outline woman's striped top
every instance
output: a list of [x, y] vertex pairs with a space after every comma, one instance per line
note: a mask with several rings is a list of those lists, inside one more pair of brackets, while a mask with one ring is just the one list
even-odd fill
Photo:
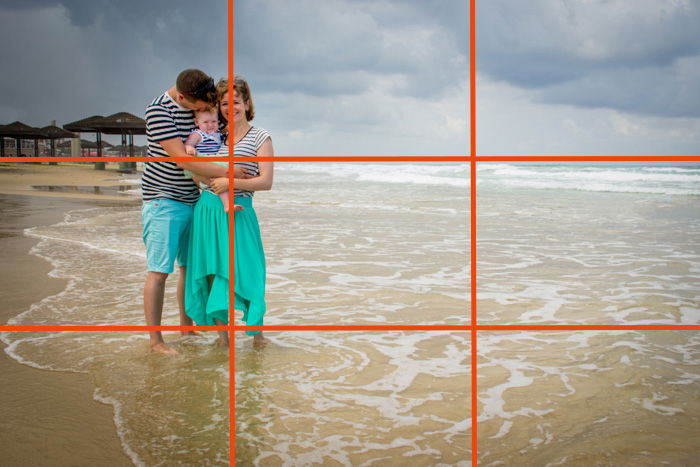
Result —
[[[193, 112], [178, 105], [166, 92], [154, 100], [146, 109], [146, 132], [149, 157], [169, 157], [168, 153], [162, 148], [160, 141], [179, 137], [184, 142], [195, 128]], [[181, 168], [174, 163], [166, 162], [146, 162], [142, 178], [142, 194], [143, 202], [161, 198], [171, 199], [189, 204], [195, 204], [199, 197], [199, 191], [192, 179], [186, 176]]]
[[[270, 136], [265, 129], [255, 127], [251, 127], [246, 135], [238, 142], [234, 146], [234, 157], [256, 157], [258, 151], [262, 145]], [[254, 176], [259, 176], [259, 169], [257, 161], [252, 161], [248, 162], [236, 162], [235, 166], [243, 168]], [[254, 192], [243, 190], [235, 189], [234, 193], [234, 197], [252, 197]], [[226, 145], [221, 148], [219, 153], [223, 155], [228, 155], [228, 146]]]

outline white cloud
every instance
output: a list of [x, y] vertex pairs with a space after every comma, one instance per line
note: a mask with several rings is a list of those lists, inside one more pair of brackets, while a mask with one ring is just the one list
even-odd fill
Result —
[[697, 155], [700, 147], [700, 119], [690, 118], [637, 115], [604, 108], [582, 108], [570, 105], [544, 103], [539, 100], [536, 92], [495, 81], [480, 75], [477, 82], [477, 153], [483, 156], [654, 156]]

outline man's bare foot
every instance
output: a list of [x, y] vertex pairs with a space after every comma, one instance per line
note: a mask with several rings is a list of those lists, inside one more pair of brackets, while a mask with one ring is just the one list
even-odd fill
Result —
[[267, 339], [265, 338], [264, 337], [262, 332], [259, 333], [254, 335], [253, 338], [253, 346], [256, 348], [260, 348], [264, 347], [267, 343]]
[[166, 344], [162, 342], [151, 346], [151, 351], [161, 353], [167, 355], [179, 355], [179, 352], [178, 352], [174, 349], [166, 345]]

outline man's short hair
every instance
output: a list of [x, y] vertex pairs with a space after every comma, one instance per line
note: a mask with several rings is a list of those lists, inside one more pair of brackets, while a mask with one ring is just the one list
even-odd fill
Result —
[[216, 104], [217, 98], [216, 89], [213, 78], [202, 71], [197, 69], [186, 69], [179, 74], [176, 81], [176, 87], [179, 93], [183, 94], [188, 101], [193, 102], [197, 100], [212, 104]]

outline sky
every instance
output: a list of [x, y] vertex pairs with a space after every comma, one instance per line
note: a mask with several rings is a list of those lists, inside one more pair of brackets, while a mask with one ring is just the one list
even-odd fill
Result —
[[[477, 121], [477, 154], [486, 156], [619, 155], [641, 156], [700, 155], [700, 1], [684, 0], [484, 0], [477, 2]], [[235, 0], [235, 70], [250, 82], [257, 113], [254, 123], [271, 132], [277, 155], [342, 156], [463, 156], [469, 154], [469, 7], [467, 0]], [[4, 66], [0, 78], [0, 124], [19, 120], [34, 126], [46, 126], [54, 119], [60, 125], [89, 116], [126, 111], [142, 116], [146, 104], [173, 84], [179, 70], [198, 67], [218, 79], [227, 73], [227, 4], [226, 0], [193, 2], [178, 0], [0, 0], [0, 60]]]

